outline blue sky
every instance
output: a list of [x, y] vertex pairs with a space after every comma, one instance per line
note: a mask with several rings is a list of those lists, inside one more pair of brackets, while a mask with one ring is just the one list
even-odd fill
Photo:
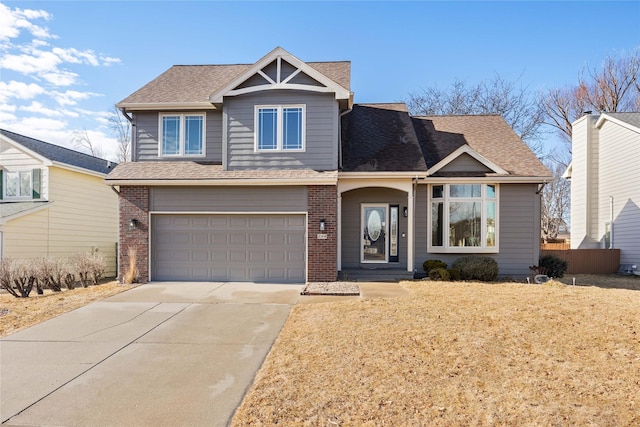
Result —
[[108, 1], [0, 1], [0, 127], [68, 147], [74, 131], [85, 129], [92, 140], [110, 157], [115, 156], [115, 143], [105, 121], [112, 106], [175, 64], [216, 64], [253, 63], [278, 45], [304, 61], [350, 60], [352, 64], [352, 86], [356, 102], [389, 102], [407, 99], [409, 94], [426, 87], [447, 88], [455, 79], [475, 83], [498, 74], [527, 86], [532, 91], [575, 84], [581, 70], [598, 66], [607, 54], [631, 50], [640, 45], [640, 1], [612, 2], [507, 2], [416, 2], [326, 2]]

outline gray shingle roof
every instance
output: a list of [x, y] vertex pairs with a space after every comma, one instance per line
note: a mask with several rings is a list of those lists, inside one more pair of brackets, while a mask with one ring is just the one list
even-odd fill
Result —
[[352, 111], [344, 116], [342, 120], [342, 148], [343, 170], [351, 172], [380, 171], [426, 171], [427, 167], [418, 141], [409, 116], [402, 104], [364, 104], [353, 106]]
[[[121, 101], [117, 105], [156, 103], [177, 103], [208, 102], [210, 95], [223, 87], [251, 67], [254, 64], [237, 64], [233, 65], [175, 65], [141, 88]], [[306, 64], [323, 74], [346, 89], [350, 89], [350, 61], [341, 61], [339, 62], [310, 62]]]
[[61, 163], [105, 174], [107, 174], [112, 170], [116, 163], [63, 147], [32, 138], [6, 130], [0, 128], [0, 134], [14, 141], [28, 149], [50, 160]]
[[467, 144], [475, 151], [484, 157], [507, 171], [511, 176], [523, 176], [546, 177], [552, 176], [550, 172], [517, 135], [500, 115], [463, 115], [461, 116], [446, 116], [414, 117], [413, 122], [423, 149], [427, 165], [432, 167], [462, 145]]
[[4, 201], [6, 202], [0, 203], [0, 218], [6, 218], [10, 216], [15, 215], [32, 210], [37, 208], [45, 206], [53, 202], [45, 201], [38, 201], [16, 202], [8, 202]]
[[147, 181], [196, 180], [254, 180], [258, 181], [265, 180], [312, 180], [337, 179], [337, 171], [327, 171], [321, 172], [308, 169], [298, 169], [284, 170], [274, 169], [252, 170], [223, 170], [221, 165], [202, 163], [190, 161], [147, 161], [143, 162], [128, 162], [119, 164], [106, 178], [107, 183], [114, 182], [142, 180]]
[[618, 119], [638, 128], [640, 128], [640, 112], [620, 112], [618, 113], [604, 113], [608, 116]]
[[463, 145], [467, 145], [482, 156], [509, 172], [510, 176], [525, 176], [546, 177], [552, 175], [546, 168], [509, 126], [500, 115], [410, 117], [404, 104], [355, 104], [353, 110], [342, 118], [342, 129], [343, 171], [349, 172], [366, 171], [372, 172], [393, 171], [425, 171], [438, 163]]

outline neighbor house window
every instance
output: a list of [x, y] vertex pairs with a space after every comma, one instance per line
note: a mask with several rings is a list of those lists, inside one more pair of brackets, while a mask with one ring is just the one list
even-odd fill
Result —
[[14, 171], [0, 170], [0, 184], [2, 184], [2, 188], [0, 192], [0, 198], [7, 199], [27, 199], [40, 198], [40, 191], [41, 169], [34, 169], [32, 170], [26, 170]]
[[287, 105], [285, 106], [256, 106], [255, 120], [256, 126], [256, 149], [259, 151], [304, 151], [305, 119], [305, 109], [303, 105]]
[[434, 252], [497, 252], [497, 184], [442, 184], [440, 185], [431, 185], [429, 225], [430, 234], [429, 239], [429, 251]]
[[161, 156], [203, 156], [205, 143], [204, 139], [205, 131], [205, 114], [162, 114], [160, 118], [160, 139], [159, 143]]

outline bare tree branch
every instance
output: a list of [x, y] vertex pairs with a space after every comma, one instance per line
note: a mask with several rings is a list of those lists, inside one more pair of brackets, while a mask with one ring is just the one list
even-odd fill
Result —
[[78, 130], [73, 132], [72, 137], [72, 142], [75, 148], [87, 154], [91, 155], [95, 157], [104, 158], [104, 153], [102, 149], [93, 143], [88, 135], [86, 128], [85, 130], [81, 131]]
[[130, 161], [131, 157], [131, 124], [121, 111], [114, 106], [109, 115], [109, 126], [117, 142], [117, 151], [116, 155], [118, 163]]

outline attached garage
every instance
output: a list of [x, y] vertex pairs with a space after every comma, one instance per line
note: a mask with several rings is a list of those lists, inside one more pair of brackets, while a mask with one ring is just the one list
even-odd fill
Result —
[[306, 216], [301, 214], [167, 214], [153, 213], [151, 217], [151, 280], [166, 281], [242, 281], [270, 283], [303, 283], [306, 279]]

